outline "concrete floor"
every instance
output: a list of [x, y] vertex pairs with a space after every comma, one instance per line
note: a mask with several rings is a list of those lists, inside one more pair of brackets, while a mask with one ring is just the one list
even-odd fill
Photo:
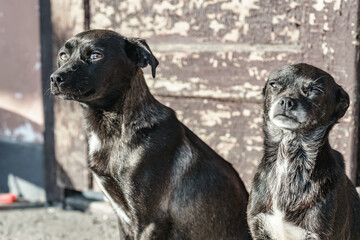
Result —
[[71, 210], [64, 210], [60, 207], [41, 207], [37, 208], [0, 210], [0, 240], [47, 240], [98, 240], [118, 240], [119, 238], [117, 225], [117, 221], [114, 214], [96, 213], [89, 213]]

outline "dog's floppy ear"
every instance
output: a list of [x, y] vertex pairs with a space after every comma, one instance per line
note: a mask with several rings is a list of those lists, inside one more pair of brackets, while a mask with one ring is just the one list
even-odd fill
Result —
[[144, 39], [138, 38], [128, 38], [126, 42], [125, 47], [125, 51], [128, 57], [133, 63], [139, 67], [143, 68], [150, 64], [153, 78], [155, 78], [156, 74], [156, 67], [157, 67], [159, 63], [151, 51], [148, 45]]
[[340, 86], [339, 86], [336, 91], [335, 98], [336, 96], [336, 107], [335, 111], [338, 118], [339, 119], [344, 116], [348, 108], [350, 103], [349, 96], [345, 90]]

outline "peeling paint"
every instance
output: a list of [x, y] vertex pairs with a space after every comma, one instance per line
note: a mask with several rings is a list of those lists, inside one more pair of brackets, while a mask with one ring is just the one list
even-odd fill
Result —
[[323, 28], [324, 31], [329, 31], [330, 30], [329, 25], [329, 23], [327, 22], [325, 22]]
[[[323, 42], [321, 46], [323, 51], [324, 56], [325, 55], [328, 55], [330, 53], [334, 53], [334, 49], [330, 47], [329, 47], [327, 42]], [[330, 55], [331, 58], [333, 58], [333, 55]]]
[[312, 5], [315, 10], [318, 11], [322, 11], [324, 8], [325, 7], [324, 0], [318, 0], [315, 2], [317, 3]]
[[228, 133], [224, 136], [220, 136], [220, 141], [221, 141], [216, 147], [216, 149], [219, 149], [219, 153], [226, 158], [228, 158], [229, 154], [234, 150], [236, 146], [237, 140], [235, 137], [229, 135], [231, 134]]
[[262, 152], [263, 150], [263, 148], [258, 146], [252, 146], [248, 145], [247, 147], [246, 145], [246, 150], [249, 151], [255, 151]]
[[[191, 88], [189, 83], [178, 81], [176, 76], [171, 77], [173, 78], [168, 79], [165, 81], [158, 81], [160, 80], [152, 81], [148, 81], [150, 87], [151, 86], [153, 88], [164, 88], [169, 92], [177, 92], [181, 91], [188, 90]], [[162, 77], [159, 73], [158, 77], [160, 78]]]
[[282, 14], [280, 15], [276, 15], [272, 17], [272, 24], [277, 24], [285, 20], [286, 16], [286, 14]]
[[226, 41], [233, 42], [237, 42], [239, 38], [240, 34], [239, 35], [239, 31], [238, 29], [235, 29], [231, 30], [231, 32], [226, 34], [227, 35], [224, 35], [223, 39], [226, 43]]
[[209, 27], [214, 30], [215, 34], [217, 34], [219, 30], [224, 29], [225, 29], [225, 25], [218, 22], [219, 21], [213, 20], [210, 22], [210, 26]]
[[249, 69], [248, 67], [248, 72], [250, 77], [255, 77], [256, 80], [262, 80], [266, 78], [264, 77], [268, 75], [268, 71], [264, 69], [260, 70], [256, 67], [250, 67]]
[[263, 52], [251, 52], [249, 56], [249, 60], [252, 61], [262, 61], [264, 60], [263, 56]]
[[295, 42], [299, 41], [300, 31], [298, 29], [294, 29], [291, 31], [287, 25], [283, 30], [279, 31], [278, 34], [280, 36], [285, 36], [289, 37], [291, 42]]
[[315, 14], [314, 13], [310, 13], [309, 16], [309, 23], [310, 25], [314, 25], [316, 20]]
[[224, 118], [228, 119], [231, 117], [230, 113], [225, 111], [220, 111], [206, 110], [204, 111], [200, 111], [200, 115], [202, 122], [203, 125], [206, 126], [211, 127], [217, 125], [221, 125], [222, 123], [222, 119]]
[[335, 0], [335, 1], [334, 5], [333, 10], [336, 11], [340, 10], [341, 6], [341, 0]]
[[299, 6], [301, 6], [301, 4], [297, 2], [293, 1], [291, 1], [289, 5], [290, 8], [293, 9]]
[[249, 117], [251, 113], [250, 110], [246, 109], [244, 109], [243, 112], [243, 116], [248, 117]]
[[259, 9], [259, 8], [258, 4], [257, 6], [258, 0], [249, 0], [245, 1], [231, 0], [231, 2], [227, 2], [222, 4], [221, 7], [222, 10], [229, 10], [238, 15], [238, 22], [236, 23], [236, 27], [243, 28], [243, 33], [247, 35], [248, 29], [248, 23], [246, 23], [245, 19], [250, 16], [250, 11], [253, 10]]

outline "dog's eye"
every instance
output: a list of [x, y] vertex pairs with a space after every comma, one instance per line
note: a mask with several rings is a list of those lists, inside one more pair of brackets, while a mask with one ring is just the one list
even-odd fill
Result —
[[279, 89], [280, 87], [280, 85], [275, 82], [270, 82], [269, 85], [274, 89]]
[[59, 58], [63, 61], [67, 61], [69, 57], [68, 56], [66, 53], [60, 53]]
[[91, 53], [90, 57], [89, 57], [91, 61], [96, 61], [104, 57], [103, 56], [102, 54], [97, 52], [92, 52], [94, 53]]
[[310, 88], [311, 93], [318, 95], [324, 92], [322, 91], [324, 90], [320, 90], [322, 89], [312, 87], [313, 88]]
[[304, 89], [303, 91], [305, 95], [306, 93], [306, 96], [315, 95], [319, 95], [323, 93], [323, 90], [319, 88], [315, 87], [311, 87], [307, 89]]

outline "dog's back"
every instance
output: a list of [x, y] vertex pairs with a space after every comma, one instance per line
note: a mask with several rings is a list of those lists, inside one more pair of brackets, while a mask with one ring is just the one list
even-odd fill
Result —
[[171, 178], [171, 199], [169, 205], [169, 211], [174, 225], [171, 239], [249, 239], [248, 230], [246, 222], [246, 211], [247, 195], [246, 190], [236, 171], [232, 167], [229, 163], [225, 161], [186, 127], [182, 124], [182, 129], [184, 136], [183, 143], [178, 146], [178, 150], [175, 155], [174, 168], [176, 172]]

